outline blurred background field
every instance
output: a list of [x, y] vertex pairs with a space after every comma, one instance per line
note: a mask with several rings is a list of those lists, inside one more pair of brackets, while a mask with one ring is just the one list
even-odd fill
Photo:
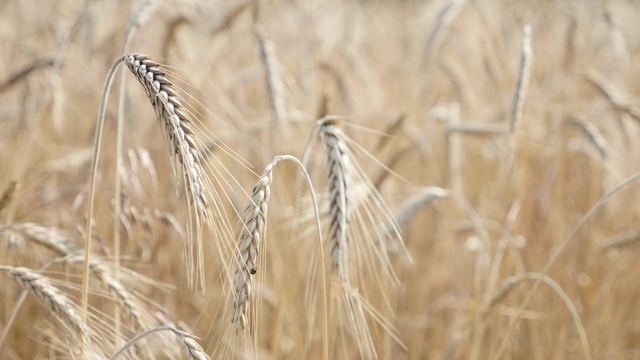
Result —
[[[323, 115], [345, 115], [345, 132], [380, 163], [363, 156], [361, 164], [401, 224], [410, 259], [392, 251], [391, 259], [401, 284], [388, 289], [390, 309], [385, 315], [396, 330], [397, 341], [372, 320], [369, 324], [379, 359], [640, 359], [640, 224], [639, 185], [636, 180], [611, 193], [624, 180], [640, 171], [640, 36], [640, 1], [539, 1], [459, 0], [447, 1], [240, 1], [156, 0], [131, 42], [131, 52], [148, 55], [171, 68], [203, 125], [219, 139], [205, 144], [240, 185], [247, 193], [258, 178], [224, 152], [231, 148], [258, 175], [274, 155], [291, 154], [301, 158], [310, 130]], [[83, 238], [93, 135], [104, 79], [112, 62], [122, 55], [128, 25], [138, 1], [66, 1], [11, 0], [0, 2], [0, 190], [14, 195], [0, 207], [0, 225], [35, 223], [62, 230], [80, 244]], [[127, 76], [123, 242], [123, 264], [158, 283], [130, 283], [143, 298], [149, 312], [193, 333], [211, 355], [222, 346], [230, 303], [222, 294], [213, 236], [206, 238], [208, 287], [203, 293], [189, 288], [181, 253], [186, 212], [155, 116], [144, 92]], [[265, 250], [267, 262], [260, 269], [257, 357], [263, 359], [322, 358], [320, 332], [307, 339], [311, 313], [303, 304], [311, 249], [313, 226], [292, 209], [297, 203], [295, 169], [285, 164], [274, 177]], [[60, 334], [54, 317], [33, 298], [27, 298], [11, 328], [6, 326], [22, 289], [0, 273], [0, 331], [7, 333], [0, 351], [0, 359], [64, 358], [64, 350], [50, 346]], [[97, 256], [112, 258], [115, 133], [119, 82], [110, 95], [99, 176], [94, 249]], [[0, 234], [0, 265], [40, 268], [57, 256], [4, 229]], [[80, 268], [57, 263], [43, 273], [59, 280], [69, 297], [79, 302]], [[326, 191], [322, 146], [316, 146], [309, 167], [316, 189]], [[96, 290], [91, 309], [107, 324], [113, 323], [113, 300]], [[331, 358], [358, 358], [358, 347], [348, 335], [332, 346]], [[221, 186], [230, 204], [240, 210], [248, 203], [245, 193]], [[276, 80], [268, 77], [257, 33], [268, 43]], [[522, 57], [528, 25], [530, 29], [530, 53]], [[275, 98], [270, 87], [275, 81], [281, 87]], [[526, 79], [518, 93], [518, 78]]]

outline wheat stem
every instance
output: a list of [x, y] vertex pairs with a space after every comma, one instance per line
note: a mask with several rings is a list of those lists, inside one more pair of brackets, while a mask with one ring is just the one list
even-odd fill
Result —
[[86, 322], [87, 315], [88, 301], [89, 259], [91, 250], [92, 230], [92, 222], [94, 209], [95, 195], [96, 179], [99, 157], [106, 107], [110, 90], [115, 72], [117, 68], [124, 59], [119, 57], [112, 65], [108, 72], [103, 91], [101, 103], [96, 124], [93, 153], [92, 158], [92, 165], [90, 177], [89, 204], [86, 227], [86, 234], [84, 250], [84, 266], [81, 291], [81, 317], [83, 322]]
[[[546, 275], [573, 238], [577, 234], [580, 229], [599, 209], [603, 207], [610, 198], [619, 191], [640, 178], [640, 171], [626, 178], [611, 190], [603, 195], [585, 214], [558, 247], [553, 252], [540, 274]], [[517, 311], [517, 315], [508, 327], [507, 335], [501, 341], [496, 357], [499, 358], [506, 348], [507, 343], [510, 337], [509, 335], [513, 330], [518, 321], [519, 317], [531, 300], [537, 289], [541, 281], [537, 280], [526, 295], [522, 303]]]
[[171, 326], [162, 326], [147, 330], [135, 336], [120, 348], [114, 355], [109, 358], [109, 360], [115, 360], [127, 350], [131, 346], [148, 335], [162, 331], [169, 331], [173, 333], [182, 341], [184, 348], [187, 352], [189, 360], [206, 360], [210, 359], [201, 346], [195, 341], [191, 335], [184, 331], [179, 330]]

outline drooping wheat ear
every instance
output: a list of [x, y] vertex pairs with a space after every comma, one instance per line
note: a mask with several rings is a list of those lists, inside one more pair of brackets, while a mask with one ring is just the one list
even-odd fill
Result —
[[253, 188], [251, 201], [245, 210], [242, 220], [242, 227], [238, 241], [238, 249], [240, 258], [238, 261], [238, 267], [235, 274], [235, 297], [231, 321], [233, 323], [239, 323], [242, 329], [246, 329], [249, 303], [251, 295], [251, 286], [253, 282], [253, 276], [257, 270], [257, 260], [260, 243], [264, 238], [268, 206], [268, 202], [270, 195], [270, 187], [272, 180], [272, 171], [274, 167], [281, 158], [276, 157], [271, 163], [266, 166], [262, 175]]
[[607, 158], [608, 154], [608, 148], [607, 143], [604, 137], [601, 133], [599, 129], [593, 124], [582, 119], [578, 118], [571, 118], [566, 121], [566, 124], [573, 126], [580, 130], [586, 137], [592, 145], [593, 145], [603, 158]]
[[[68, 261], [73, 263], [82, 261], [81, 252], [81, 248], [69, 240], [68, 237], [58, 230], [54, 228], [47, 227], [31, 223], [20, 223], [5, 227], [11, 231], [17, 232], [62, 256], [77, 255], [68, 257]], [[89, 261], [89, 267], [94, 276], [102, 283], [117, 300], [119, 305], [135, 325], [140, 329], [145, 328], [143, 321], [144, 317], [131, 292], [124, 287], [121, 282], [116, 279], [114, 275], [104, 263], [96, 257], [91, 257]], [[4, 230], [4, 227], [0, 227], [0, 231]]]
[[593, 72], [586, 75], [586, 79], [594, 85], [595, 85], [602, 95], [604, 95], [611, 104], [614, 109], [627, 114], [635, 119], [635, 120], [640, 121], [640, 109], [632, 104], [632, 101], [627, 98], [629, 96], [620, 91], [610, 82], [600, 74]]
[[9, 184], [2, 193], [0, 197], [0, 211], [1, 211], [12, 201], [16, 191], [17, 185], [17, 181], [13, 180]]
[[187, 356], [188, 360], [210, 360], [209, 356], [205, 353], [204, 349], [195, 341], [192, 335], [184, 331], [179, 330], [171, 326], [162, 326], [147, 330], [137, 335], [120, 348], [109, 360], [115, 360], [127, 350], [131, 346], [146, 336], [156, 332], [165, 331], [169, 331], [175, 334], [181, 341]]
[[349, 239], [349, 200], [348, 196], [349, 186], [349, 172], [351, 168], [351, 161], [342, 130], [336, 126], [339, 122], [336, 120], [326, 120], [321, 123], [319, 128], [321, 136], [325, 145], [327, 157], [330, 205], [330, 228], [329, 232], [331, 241], [331, 247], [330, 252], [332, 259], [333, 266], [339, 268], [343, 265], [341, 260], [346, 250]]
[[[196, 136], [193, 131], [193, 123], [187, 111], [183, 106], [172, 82], [168, 79], [164, 70], [158, 63], [150, 59], [146, 55], [134, 54], [124, 56], [123, 60], [129, 69], [136, 77], [147, 93], [150, 102], [154, 108], [158, 121], [164, 125], [170, 146], [176, 155], [181, 167], [181, 175], [184, 180], [186, 191], [190, 204], [190, 218], [193, 214], [196, 233], [197, 246], [193, 246], [193, 237], [189, 234], [185, 248], [188, 268], [192, 270], [188, 279], [190, 286], [194, 278], [190, 275], [196, 272], [196, 279], [200, 278], [200, 286], [204, 289], [204, 263], [201, 233], [202, 223], [212, 225], [209, 221], [209, 197], [212, 190], [210, 181], [202, 167], [202, 155], [198, 148]], [[194, 261], [194, 253], [198, 260]]]
[[6, 272], [10, 278], [19, 284], [26, 290], [32, 293], [41, 302], [53, 312], [55, 316], [67, 323], [82, 335], [89, 335], [91, 332], [90, 328], [83, 322], [74, 303], [56, 287], [52, 283], [49, 279], [43, 276], [31, 269], [20, 267], [0, 266], [0, 271]]
[[193, 125], [188, 113], [181, 103], [173, 84], [168, 79], [160, 64], [141, 54], [124, 55], [124, 61], [128, 68], [136, 77], [145, 90], [160, 122], [164, 124], [168, 138], [182, 167], [183, 175], [186, 181], [187, 192], [198, 217], [203, 220], [207, 219], [208, 203], [205, 188], [206, 182], [204, 178], [201, 161], [202, 156], [196, 145], [197, 141], [193, 131]]
[[[402, 227], [409, 223], [421, 210], [437, 200], [449, 196], [450, 192], [448, 190], [438, 187], [426, 187], [420, 191], [417, 195], [413, 197], [403, 204], [395, 216], [396, 223], [398, 227]], [[385, 231], [385, 238], [387, 239], [394, 234], [395, 229], [392, 227], [388, 227]]]

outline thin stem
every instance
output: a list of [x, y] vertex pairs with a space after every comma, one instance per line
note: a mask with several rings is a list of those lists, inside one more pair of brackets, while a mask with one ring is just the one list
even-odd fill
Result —
[[323, 239], [321, 230], [319, 208], [313, 187], [310, 177], [301, 161], [295, 157], [290, 155], [283, 155], [275, 157], [278, 159], [293, 161], [299, 167], [303, 174], [309, 188], [313, 205], [317, 231], [320, 254], [322, 283], [323, 308], [324, 316], [324, 320], [323, 325], [324, 329], [323, 344], [323, 357], [325, 360], [329, 358], [328, 343], [329, 336], [328, 327], [328, 317], [327, 294], [326, 289], [327, 285], [326, 276], [326, 270], [324, 258], [324, 254]]
[[177, 336], [184, 337], [185, 333], [171, 326], [161, 326], [159, 327], [153, 328], [145, 331], [137, 335], [131, 339], [118, 350], [114, 355], [109, 358], [109, 360], [115, 360], [121, 355], [131, 346], [141, 339], [151, 334], [162, 331], [169, 331], [177, 335]]
[[[611, 190], [605, 194], [594, 204], [580, 220], [568, 235], [550, 257], [547, 263], [540, 274], [546, 275], [557, 260], [561, 253], [565, 250], [569, 243], [577, 233], [582, 226], [616, 193], [623, 188], [640, 178], [640, 173], [639, 171], [625, 179]], [[526, 306], [528, 305], [536, 291], [541, 281], [537, 279], [527, 294], [522, 304], [518, 309], [516, 313], [515, 320], [510, 323], [506, 334], [503, 338], [495, 358], [500, 358], [505, 349], [510, 338], [510, 334], [513, 330]]]
[[[114, 224], [113, 234], [114, 248], [114, 277], [117, 282], [120, 278], [121, 254], [120, 218], [122, 210], [122, 187], [121, 172], [123, 161], [124, 123], [126, 95], [126, 77], [127, 71], [126, 67], [121, 69], [120, 74], [120, 82], [118, 106], [116, 141], [115, 186], [113, 218]], [[115, 307], [114, 328], [115, 337], [114, 335], [115, 347], [119, 346], [121, 327], [120, 307]], [[123, 54], [128, 54], [129, 50], [136, 28], [129, 28], [124, 46]]]
[[87, 217], [84, 252], [84, 265], [82, 281], [81, 295], [81, 320], [86, 324], [88, 304], [88, 293], [89, 273], [90, 269], [89, 262], [89, 258], [91, 249], [92, 231], [92, 221], [94, 209], [96, 180], [97, 171], [99, 159], [99, 155], [103, 129], [105, 113], [110, 89], [112, 85], [115, 72], [122, 61], [124, 57], [119, 57], [112, 65], [107, 75], [103, 90], [101, 103], [96, 124], [94, 140], [94, 146], [92, 160], [92, 167], [90, 175], [89, 202], [89, 207]]

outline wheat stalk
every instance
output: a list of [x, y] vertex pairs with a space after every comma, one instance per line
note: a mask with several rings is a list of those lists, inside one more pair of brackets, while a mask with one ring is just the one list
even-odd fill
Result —
[[115, 360], [127, 350], [131, 346], [146, 336], [153, 333], [163, 331], [169, 331], [176, 335], [180, 339], [189, 360], [208, 360], [210, 359], [203, 349], [194, 339], [192, 335], [184, 331], [179, 330], [171, 326], [162, 326], [147, 330], [137, 335], [121, 347], [114, 355], [109, 358], [109, 360]]
[[568, 295], [557, 282], [544, 273], [531, 272], [520, 275], [512, 276], [504, 280], [487, 306], [484, 310], [485, 314], [498, 304], [519, 284], [525, 281], [530, 280], [545, 284], [553, 290], [564, 303], [566, 307], [573, 319], [583, 348], [585, 359], [592, 359], [588, 338], [586, 332], [579, 315], [578, 311]]
[[30, 269], [22, 267], [0, 266], [0, 271], [6, 272], [10, 278], [19, 284], [26, 290], [30, 291], [39, 301], [53, 312], [55, 316], [66, 321], [73, 328], [81, 334], [88, 335], [91, 333], [90, 329], [83, 321], [72, 301], [57, 288], [52, 283], [49, 279]]
[[[544, 277], [556, 263], [561, 255], [568, 246], [571, 241], [581, 228], [595, 213], [602, 208], [613, 195], [630, 184], [640, 179], [640, 172], [637, 172], [624, 179], [600, 198], [582, 217], [560, 244], [551, 254], [548, 259], [546, 264], [540, 273]], [[527, 293], [523, 301], [517, 310], [518, 317], [522, 313], [531, 300], [537, 289], [541, 281], [536, 281]], [[500, 355], [505, 351], [509, 337], [504, 337], [499, 346], [497, 354]], [[512, 333], [517, 321], [509, 323], [508, 333]]]

